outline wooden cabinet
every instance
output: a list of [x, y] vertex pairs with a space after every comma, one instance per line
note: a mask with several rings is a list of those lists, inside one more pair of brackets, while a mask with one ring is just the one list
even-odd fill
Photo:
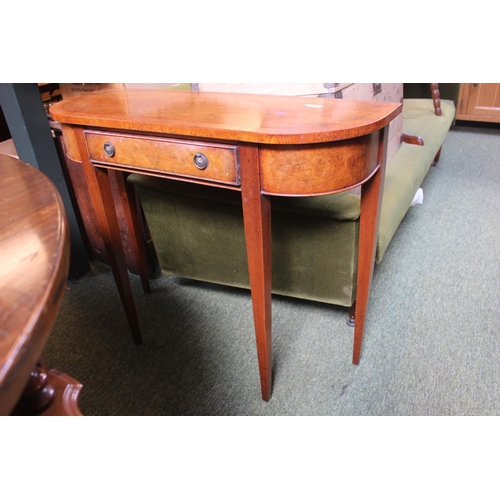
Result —
[[457, 113], [456, 114], [456, 119], [461, 120], [468, 120], [486, 122], [493, 122], [500, 123], [500, 83], [474, 83], [470, 84], [461, 84], [460, 89]]

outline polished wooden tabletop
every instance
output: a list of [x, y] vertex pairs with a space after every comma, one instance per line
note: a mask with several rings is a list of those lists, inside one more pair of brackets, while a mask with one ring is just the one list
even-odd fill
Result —
[[371, 101], [355, 101], [336, 99], [320, 99], [316, 97], [296, 97], [269, 95], [187, 91], [172, 91], [144, 89], [113, 89], [81, 95], [52, 105], [50, 112], [53, 118], [61, 123], [106, 128], [209, 138], [220, 140], [269, 144], [308, 144], [340, 140], [368, 134], [385, 126], [400, 112], [401, 104]]
[[6, 415], [13, 409], [29, 379], [31, 371], [40, 358], [62, 299], [68, 271], [70, 251], [69, 246], [69, 236], [64, 208], [58, 192], [55, 187], [43, 173], [28, 164], [7, 155], [0, 155], [0, 254], [1, 258], [0, 273], [0, 415]]

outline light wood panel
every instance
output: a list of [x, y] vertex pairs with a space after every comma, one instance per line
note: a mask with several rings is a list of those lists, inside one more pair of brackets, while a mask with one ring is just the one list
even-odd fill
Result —
[[461, 84], [460, 89], [459, 100], [456, 118], [459, 120], [465, 120], [500, 123], [500, 83], [473, 83], [471, 84]]

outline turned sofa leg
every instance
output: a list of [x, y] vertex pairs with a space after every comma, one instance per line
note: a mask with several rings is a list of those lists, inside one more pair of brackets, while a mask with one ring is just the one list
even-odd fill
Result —
[[353, 327], [355, 326], [355, 316], [356, 306], [356, 302], [354, 302], [351, 306], [349, 310], [349, 316], [346, 322], [348, 326]]
[[441, 146], [437, 153], [433, 161], [432, 166], [436, 166], [438, 164], [440, 157], [442, 148]]

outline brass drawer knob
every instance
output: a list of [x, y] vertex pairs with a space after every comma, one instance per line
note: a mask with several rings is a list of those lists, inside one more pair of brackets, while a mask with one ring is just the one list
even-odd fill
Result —
[[209, 162], [207, 157], [202, 153], [196, 153], [193, 158], [194, 163], [197, 168], [201, 170], [205, 170], [208, 166]]
[[104, 151], [107, 156], [112, 157], [115, 155], [115, 149], [113, 145], [111, 143], [107, 142], [104, 145]]

